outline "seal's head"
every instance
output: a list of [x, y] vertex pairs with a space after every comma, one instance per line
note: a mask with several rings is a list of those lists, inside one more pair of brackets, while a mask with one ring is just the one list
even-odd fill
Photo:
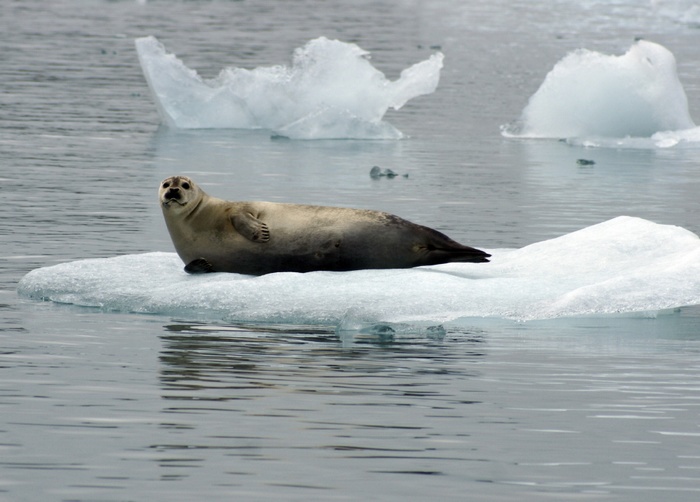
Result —
[[163, 210], [178, 210], [186, 208], [189, 209], [201, 199], [202, 193], [198, 186], [189, 178], [185, 176], [172, 176], [162, 181], [159, 190], [159, 199]]

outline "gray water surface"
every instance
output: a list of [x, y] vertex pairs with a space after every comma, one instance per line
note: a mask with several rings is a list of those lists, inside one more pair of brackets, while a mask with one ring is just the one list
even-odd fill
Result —
[[[182, 318], [128, 314], [31, 301], [16, 295], [17, 281], [30, 270], [66, 261], [172, 249], [155, 197], [159, 180], [175, 173], [189, 174], [221, 197], [354, 206], [386, 210], [446, 232], [456, 239], [490, 249], [520, 247], [625, 214], [700, 231], [700, 154], [697, 149], [637, 150], [587, 149], [556, 142], [502, 139], [498, 127], [516, 118], [549, 69], [570, 50], [581, 47], [620, 54], [640, 35], [673, 50], [695, 120], [700, 115], [700, 73], [697, 24], [683, 21], [683, 1], [662, 12], [645, 2], [411, 2], [289, 2], [28, 0], [0, 4], [0, 191], [4, 202], [0, 220], [0, 500], [120, 501], [125, 500], [580, 500], [691, 501], [700, 495], [700, 308], [688, 307], [662, 314], [525, 322], [478, 319], [444, 333], [408, 332], [390, 338], [371, 333], [337, 334], [332, 326], [227, 325]], [[404, 68], [440, 49], [446, 57], [440, 85], [434, 94], [416, 99], [385, 118], [410, 137], [401, 141], [288, 141], [271, 139], [268, 131], [173, 131], [162, 128], [137, 61], [132, 39], [153, 34], [202, 76], [213, 77], [225, 66], [249, 67], [288, 63], [293, 49], [320, 35], [355, 43], [372, 52], [372, 63], [394, 80]], [[410, 176], [372, 180], [368, 172], [375, 164]], [[576, 166], [577, 158], [595, 159], [595, 167]]]

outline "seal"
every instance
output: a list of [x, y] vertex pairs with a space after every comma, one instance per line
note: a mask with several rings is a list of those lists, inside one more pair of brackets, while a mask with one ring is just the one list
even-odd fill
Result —
[[347, 208], [264, 202], [241, 202], [227, 201], [209, 196], [196, 183], [186, 176], [172, 176], [162, 182], [159, 189], [159, 199], [167, 227], [177, 253], [186, 265], [185, 270], [190, 273], [223, 272], [258, 275], [276, 272], [345, 271], [364, 269], [406, 268], [452, 262], [488, 262], [489, 253], [460, 244], [434, 229], [419, 225], [385, 212]]

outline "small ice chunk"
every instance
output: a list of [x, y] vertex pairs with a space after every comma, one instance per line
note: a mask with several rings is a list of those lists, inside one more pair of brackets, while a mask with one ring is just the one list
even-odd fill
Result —
[[[677, 75], [675, 58], [669, 50], [659, 44], [639, 39], [623, 56], [612, 56], [584, 49], [574, 51], [557, 63], [531, 98], [517, 121], [502, 127], [504, 136], [539, 138], [579, 138], [592, 138], [591, 143], [609, 145], [604, 138], [650, 137], [660, 131], [692, 130], [696, 127], [689, 114], [687, 97]], [[666, 142], [655, 146], [669, 146]]]
[[[384, 177], [392, 179], [400, 175], [389, 168], [382, 169], [378, 166], [374, 166], [370, 171], [370, 177], [374, 179], [378, 179]], [[407, 178], [409, 174], [404, 174], [403, 177]]]
[[697, 128], [677, 131], [663, 131], [655, 133], [652, 138], [656, 145], [661, 148], [675, 146], [684, 143], [700, 143], [700, 127], [695, 127]]
[[433, 93], [437, 87], [444, 57], [440, 52], [404, 70], [398, 80], [391, 82], [370, 63], [367, 52], [356, 45], [320, 37], [295, 50], [291, 66], [260, 67], [252, 70], [240, 68], [225, 68], [215, 79], [205, 80], [164, 48], [154, 36], [135, 39], [135, 43], [140, 63], [163, 124], [175, 128], [263, 128], [273, 130], [277, 135], [301, 139], [343, 138], [364, 139], [399, 139], [403, 133], [381, 119], [389, 108], [399, 109], [409, 100], [420, 95]]

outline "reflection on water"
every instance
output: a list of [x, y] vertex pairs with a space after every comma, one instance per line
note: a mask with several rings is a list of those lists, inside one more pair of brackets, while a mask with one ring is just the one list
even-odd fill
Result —
[[697, 435], [698, 353], [697, 311], [686, 309], [653, 319], [618, 317], [522, 323], [483, 319], [461, 327], [445, 327], [441, 337], [425, 331], [385, 333], [369, 330], [348, 340], [327, 327], [201, 324], [176, 319], [164, 325], [159, 317], [94, 312], [89, 309], [33, 303], [23, 334], [1, 329], [0, 398], [5, 431], [0, 468], [10, 493], [28, 494], [27, 498], [108, 499], [115, 493], [151, 493], [174, 500], [187, 500], [194, 494], [323, 500], [351, 493], [362, 499], [383, 492], [391, 499], [439, 494], [447, 500], [462, 500], [465, 489], [506, 500], [534, 500], [563, 493], [594, 497], [634, 494], [643, 498], [649, 489], [679, 497], [700, 490], [690, 471], [699, 467], [694, 439]]
[[[526, 494], [574, 491], [594, 497], [632, 491], [638, 494], [649, 486], [676, 494], [698, 491], [692, 478], [680, 475], [695, 463], [691, 445], [681, 446], [696, 433], [692, 399], [696, 388], [691, 382], [700, 369], [696, 363], [679, 370], [675, 353], [665, 358], [655, 325], [644, 319], [597, 320], [555, 323], [534, 341], [524, 326], [496, 322], [483, 328], [447, 332], [442, 340], [417, 337], [365, 340], [345, 345], [329, 330], [278, 326], [274, 328], [181, 324], [165, 326], [160, 374], [165, 413], [201, 441], [152, 445], [161, 452], [210, 463], [212, 450], [223, 456], [222, 461], [236, 468], [228, 474], [245, 486], [256, 486], [257, 462], [267, 462], [278, 476], [283, 468], [285, 479], [268, 480], [269, 485], [293, 487], [301, 493], [334, 488], [324, 484], [323, 468], [318, 476], [299, 466], [316, 454], [348, 470], [340, 485], [364, 475], [366, 494], [379, 487], [386, 476], [438, 476], [441, 481], [423, 486], [456, 498], [464, 482], [488, 483], [495, 494], [509, 485], [520, 486]], [[201, 423], [213, 411], [225, 417], [231, 428], [224, 434], [200, 437], [197, 430], [219, 424]], [[634, 342], [635, 335], [655, 345], [632, 356], [620, 347]], [[600, 339], [596, 334], [609, 329], [616, 324], [620, 340]], [[677, 315], [668, 318], [676, 327], [683, 317]], [[571, 345], [571, 328], [579, 335]], [[599, 354], [608, 354], [604, 362], [597, 362]], [[529, 444], [525, 451], [511, 446]]]
[[[253, 331], [240, 327], [217, 327], [204, 325], [168, 325], [163, 340], [160, 376], [166, 413], [182, 416], [205, 414], [214, 409], [225, 413], [232, 429], [227, 434], [205, 439], [195, 446], [190, 443], [154, 445], [160, 451], [223, 450], [237, 466], [235, 476], [254, 476], [258, 469], [255, 460], [276, 463], [285, 471], [293, 465], [294, 476], [276, 471], [279, 478], [273, 485], [332, 490], [333, 486], [325, 486], [323, 476], [310, 475], [307, 468], [297, 467], [316, 451], [323, 457], [347, 462], [351, 480], [363, 471], [367, 474], [446, 474], [438, 464], [457, 460], [452, 453], [440, 453], [429, 438], [439, 434], [430, 423], [450, 410], [477, 403], [467, 387], [454, 394], [440, 384], [445, 381], [467, 381], [479, 374], [473, 364], [484, 356], [482, 334], [463, 335], [459, 360], [444, 351], [443, 342], [414, 338], [390, 341], [379, 338], [343, 345], [331, 330], [276, 326], [271, 330], [258, 327]], [[283, 439], [287, 433], [294, 438], [291, 443]]]
[[[423, 361], [429, 366], [449, 356], [443, 353], [442, 340], [418, 335], [389, 335], [383, 330], [369, 330], [350, 340], [337, 337], [335, 330], [314, 326], [234, 326], [186, 325], [174, 324], [165, 327], [170, 333], [161, 337], [165, 345], [160, 357], [163, 367], [161, 378], [165, 388], [176, 388], [184, 382], [193, 381], [207, 382], [209, 372], [215, 373], [216, 382], [221, 383], [221, 378], [235, 380], [255, 375], [256, 381], [267, 380], [291, 385], [295, 376], [312, 369], [315, 374], [323, 373], [323, 378], [333, 383], [336, 377], [356, 377], [360, 374], [363, 379], [390, 374], [407, 361]], [[483, 334], [460, 333], [460, 343], [473, 345], [473, 350], [460, 352], [460, 362], [485, 356], [481, 349]], [[313, 392], [336, 394], [334, 382], [330, 391], [316, 385]], [[414, 369], [419, 375], [432, 373], [428, 367]], [[305, 347], [302, 358], [299, 354], [299, 347]]]
[[[342, 460], [356, 477], [358, 468], [367, 475], [398, 474], [445, 475], [438, 463], [458, 461], [452, 454], [439, 453], [429, 438], [436, 434], [430, 422], [456, 408], [477, 403], [466, 387], [458, 395], [442, 388], [439, 382], [449, 380], [469, 381], [479, 372], [472, 365], [484, 356], [481, 335], [464, 336], [459, 361], [444, 365], [452, 357], [441, 349], [442, 343], [415, 339], [389, 341], [380, 337], [349, 345], [341, 343], [332, 331], [277, 327], [273, 330], [247, 331], [239, 327], [225, 327], [168, 325], [161, 357], [161, 382], [167, 406], [163, 412], [188, 415], [204, 413], [213, 407], [228, 414], [236, 434], [217, 437], [216, 445], [208, 442], [194, 448], [224, 449], [232, 461], [241, 460], [236, 476], [255, 475], [256, 463], [245, 466], [252, 460], [283, 463], [300, 463], [315, 450], [322, 456]], [[295, 467], [297, 480], [272, 483], [300, 488], [331, 489], [322, 476], [310, 477], [306, 469]], [[190, 445], [158, 445], [162, 451], [192, 449]], [[290, 444], [281, 438], [291, 430], [295, 440]]]

